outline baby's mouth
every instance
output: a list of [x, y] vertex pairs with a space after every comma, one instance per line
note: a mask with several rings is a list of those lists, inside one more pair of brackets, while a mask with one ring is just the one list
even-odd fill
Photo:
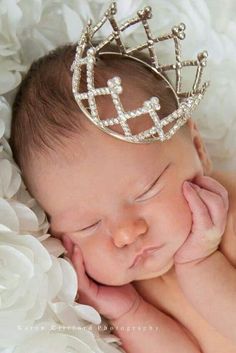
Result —
[[129, 268], [131, 268], [135, 267], [147, 257], [148, 257], [157, 252], [166, 244], [162, 244], [162, 245], [155, 247], [150, 247], [146, 249], [144, 249], [142, 253], [137, 255], [136, 256], [131, 265]]

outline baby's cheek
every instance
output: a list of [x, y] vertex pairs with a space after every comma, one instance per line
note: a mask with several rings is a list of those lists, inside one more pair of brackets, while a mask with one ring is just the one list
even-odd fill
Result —
[[181, 193], [176, 187], [177, 191], [172, 189], [172, 191], [167, 196], [167, 200], [165, 204], [165, 208], [163, 209], [165, 216], [163, 216], [163, 227], [167, 233], [166, 235], [170, 241], [178, 247], [185, 241], [191, 230], [192, 224], [192, 215], [187, 201], [182, 193]]
[[125, 280], [125, 275], [127, 270], [122, 270], [121, 266], [118, 264], [115, 265], [106, 261], [104, 261], [104, 257], [103, 255], [103, 259], [91, 260], [91, 258], [89, 258], [86, 262], [86, 270], [89, 276], [94, 279], [98, 282], [105, 285], [111, 285], [113, 286], [126, 284], [128, 280]]
[[96, 280], [98, 282], [107, 285], [120, 285], [125, 284], [125, 277], [127, 269], [124, 266], [124, 262], [122, 263], [116, 257], [112, 252], [110, 248], [106, 244], [102, 244], [98, 241], [90, 241], [83, 245], [83, 249], [84, 259], [86, 270], [89, 276]]
[[192, 225], [192, 215], [191, 210], [188, 204], [188, 203], [183, 195], [181, 195], [181, 202], [182, 206], [181, 211], [182, 211], [181, 213], [182, 227], [183, 225], [184, 235], [183, 240], [185, 241], [191, 231]]

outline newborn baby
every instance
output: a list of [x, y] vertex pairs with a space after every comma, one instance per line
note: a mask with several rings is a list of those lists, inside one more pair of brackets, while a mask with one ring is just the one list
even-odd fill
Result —
[[[56, 49], [33, 64], [23, 81], [14, 101], [11, 138], [10, 142], [15, 160], [21, 168], [23, 178], [30, 192], [38, 201], [47, 214], [52, 235], [62, 240], [78, 275], [78, 302], [94, 306], [114, 327], [114, 333], [119, 336], [126, 352], [139, 353], [143, 352], [182, 353], [232, 353], [236, 351], [236, 280], [235, 175], [213, 171], [212, 165], [195, 122], [190, 118], [168, 141], [145, 144], [134, 144], [119, 140], [101, 131], [84, 116], [74, 99], [71, 89], [71, 76], [70, 67], [75, 54], [75, 45], [66, 45]], [[165, 85], [139, 64], [128, 59], [114, 59], [104, 58], [99, 60], [95, 77], [95, 85], [104, 86], [110, 77], [121, 76], [123, 88], [121, 99], [126, 110], [135, 109], [152, 96], [160, 97], [160, 117], [166, 116], [176, 109], [173, 94]], [[104, 119], [117, 115], [110, 97], [97, 97], [98, 112]], [[134, 134], [147, 128], [150, 123], [148, 114], [131, 121]]]

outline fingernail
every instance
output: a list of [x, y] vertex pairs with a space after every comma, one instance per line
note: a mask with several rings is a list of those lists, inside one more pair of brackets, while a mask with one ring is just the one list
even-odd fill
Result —
[[199, 191], [200, 189], [200, 187], [198, 185], [191, 183], [191, 185], [195, 190]]

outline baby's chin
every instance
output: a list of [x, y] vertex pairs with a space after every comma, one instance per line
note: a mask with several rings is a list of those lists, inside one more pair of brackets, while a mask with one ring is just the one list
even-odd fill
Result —
[[174, 258], [171, 258], [160, 270], [151, 272], [151, 271], [146, 273], [140, 274], [139, 274], [135, 277], [134, 281], [143, 280], [154, 278], [158, 277], [166, 273], [173, 267], [174, 263]]

